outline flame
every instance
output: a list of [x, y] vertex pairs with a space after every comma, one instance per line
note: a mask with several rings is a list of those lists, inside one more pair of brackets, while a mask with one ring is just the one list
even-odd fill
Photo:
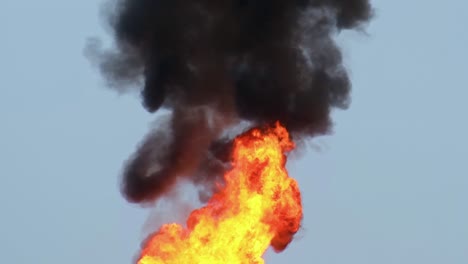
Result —
[[291, 241], [294, 234], [298, 231], [302, 217], [302, 210], [300, 193], [297, 182], [289, 177], [285, 168], [286, 154], [294, 148], [294, 144], [290, 139], [287, 130], [278, 123], [273, 127], [262, 129], [253, 129], [237, 137], [234, 141], [234, 146], [232, 154], [232, 169], [224, 175], [224, 182], [217, 193], [211, 198], [205, 206], [192, 212], [188, 219], [186, 228], [176, 224], [165, 224], [147, 241], [141, 253], [138, 264], [187, 264], [191, 263], [200, 264], [247, 264], [260, 264], [265, 262], [262, 256], [270, 245], [278, 252], [283, 250]]

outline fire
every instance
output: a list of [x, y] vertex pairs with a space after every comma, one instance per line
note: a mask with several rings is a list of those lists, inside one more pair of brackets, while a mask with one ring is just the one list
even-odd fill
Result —
[[294, 148], [294, 144], [291, 140], [286, 129], [277, 123], [274, 127], [259, 129], [253, 129], [237, 137], [234, 141], [234, 147], [232, 153], [232, 169], [224, 175], [224, 182], [217, 193], [211, 198], [205, 206], [192, 212], [188, 219], [186, 228], [176, 224], [165, 224], [145, 244], [138, 262], [140, 264], [187, 264], [191, 263], [198, 264], [257, 264], [264, 263], [262, 256], [270, 245], [278, 252], [283, 250], [291, 241], [294, 234], [298, 231], [302, 217], [302, 210], [300, 193], [297, 182], [289, 177], [285, 168], [286, 154]]

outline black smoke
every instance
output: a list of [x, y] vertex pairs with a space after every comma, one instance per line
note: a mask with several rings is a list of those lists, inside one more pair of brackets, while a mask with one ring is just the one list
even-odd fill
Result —
[[123, 175], [122, 191], [128, 200], [134, 202], [151, 201], [163, 194], [181, 177], [189, 177], [196, 182], [204, 182], [223, 171], [229, 147], [229, 130], [242, 121], [251, 126], [270, 124], [278, 120], [296, 137], [312, 136], [329, 132], [331, 124], [329, 113], [332, 107], [346, 108], [349, 102], [350, 81], [342, 62], [341, 53], [333, 38], [341, 30], [359, 28], [371, 18], [372, 10], [368, 0], [115, 0], [106, 6], [106, 13], [112, 27], [116, 45], [115, 50], [105, 51], [94, 50], [93, 58], [99, 62], [101, 70], [111, 86], [117, 87], [134, 86], [140, 87], [144, 107], [152, 113], [162, 108], [172, 111], [172, 115], [147, 136], [127, 163]]

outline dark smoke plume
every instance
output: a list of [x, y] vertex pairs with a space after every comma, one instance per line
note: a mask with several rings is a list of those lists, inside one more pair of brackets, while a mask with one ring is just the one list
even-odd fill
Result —
[[346, 108], [349, 101], [350, 82], [342, 61], [342, 56], [332, 37], [341, 30], [358, 28], [370, 19], [372, 11], [368, 0], [116, 0], [106, 6], [116, 42], [116, 49], [112, 51], [96, 51], [93, 56], [100, 64], [101, 71], [112, 86], [119, 87], [140, 85], [144, 108], [151, 112], [164, 108], [172, 111], [172, 115], [155, 130], [149, 134], [128, 162], [123, 175], [123, 193], [129, 201], [138, 202], [151, 201], [163, 194], [181, 177], [189, 176], [194, 182], [204, 182], [223, 171], [225, 158], [229, 152], [229, 137], [225, 134], [242, 120], [251, 126], [269, 124], [279, 120], [296, 137], [311, 136], [328, 132], [331, 124], [329, 114], [332, 107]]

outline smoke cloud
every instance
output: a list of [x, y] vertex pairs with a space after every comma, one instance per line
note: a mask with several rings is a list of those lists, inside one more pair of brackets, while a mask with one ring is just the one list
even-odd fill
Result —
[[247, 127], [270, 124], [278, 120], [297, 138], [326, 133], [330, 130], [331, 123], [329, 114], [332, 107], [347, 108], [351, 83], [342, 62], [341, 52], [332, 38], [341, 30], [359, 28], [371, 18], [372, 10], [368, 0], [142, 0], [116, 0], [106, 5], [106, 13], [112, 27], [116, 45], [114, 50], [101, 51], [98, 47], [89, 46], [90, 50], [94, 50], [93, 59], [99, 63], [101, 71], [110, 85], [118, 89], [136, 86], [140, 88], [143, 105], [151, 113], [163, 108], [171, 111], [171, 115], [161, 122], [143, 141], [127, 163], [123, 173], [122, 192], [130, 202], [144, 202], [151, 201], [165, 194], [181, 176], [204, 184], [224, 170], [230, 144], [229, 132], [241, 122]]

